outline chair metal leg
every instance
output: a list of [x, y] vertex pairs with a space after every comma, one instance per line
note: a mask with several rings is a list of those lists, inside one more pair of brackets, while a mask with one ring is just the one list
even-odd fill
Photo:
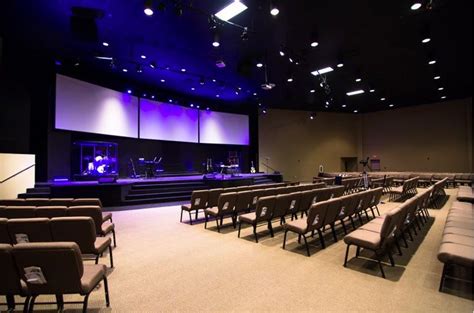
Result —
[[197, 221], [198, 217], [199, 209], [197, 209], [195, 213], [195, 218]]
[[112, 269], [114, 267], [113, 258], [112, 247], [113, 246], [109, 245], [109, 251], [110, 263]]
[[443, 270], [441, 279], [439, 288], [439, 292], [442, 292], [443, 287], [445, 278], [447, 273], [448, 264], [446, 262], [443, 267]]
[[318, 231], [317, 229], [319, 237], [321, 244], [322, 248], [325, 249], [326, 247], [324, 237], [322, 232], [319, 228]]
[[7, 307], [9, 312], [13, 312], [15, 308], [15, 302], [14, 295], [6, 295]]
[[110, 305], [110, 300], [109, 296], [108, 283], [106, 275], [105, 274], [103, 278], [104, 284], [104, 291], [105, 295], [106, 305], [108, 308]]
[[64, 308], [64, 299], [62, 294], [56, 294], [56, 298], [57, 306], [59, 313], [60, 311], [61, 313]]
[[395, 239], [395, 244], [397, 248], [398, 252], [398, 253], [401, 257], [403, 255], [399, 244], [398, 242], [399, 241]]
[[356, 251], [356, 258], [359, 257], [360, 253], [360, 248], [361, 247], [357, 246]]
[[307, 256], [310, 257], [310, 253], [309, 248], [306, 237], [305, 235], [302, 235], [305, 243], [305, 245], [307, 252]]
[[377, 253], [378, 252], [374, 251], [378, 262], [379, 266], [382, 276], [385, 280], [386, 277], [383, 269], [382, 263], [380, 257]]
[[335, 226], [333, 222], [332, 224], [330, 224], [331, 229], [335, 243], [336, 242], [338, 241], [337, 236], [335, 229]]
[[28, 312], [33, 312], [35, 301], [37, 297], [37, 295], [33, 295], [30, 299], [28, 307]]
[[100, 255], [96, 255], [95, 262], [95, 264], [98, 264], [99, 256]]
[[376, 209], [379, 216], [380, 216], [380, 212], [378, 206], [375, 206]]
[[352, 216], [349, 216], [349, 218], [351, 222], [353, 228], [355, 231], [356, 227]]
[[26, 296], [23, 306], [23, 313], [28, 313], [29, 311], [29, 306], [31, 297], [30, 296]]
[[344, 234], [347, 235], [347, 230], [345, 224], [344, 219], [341, 219], [340, 222], [343, 228]]
[[240, 238], [241, 228], [242, 223], [239, 221], [238, 232], [238, 238]]
[[389, 248], [388, 252], [388, 256], [392, 267], [396, 266], [395, 265], [395, 264], [392, 253]]
[[258, 236], [256, 230], [257, 225], [255, 225], [257, 224], [253, 225], [253, 231], [255, 239], [255, 242], [258, 243]]
[[207, 228], [208, 216], [209, 215], [205, 214], [205, 226], [204, 224], [205, 228], [206, 230]]
[[90, 294], [88, 294], [84, 297], [83, 306], [83, 313], [87, 313], [88, 299]]
[[408, 245], [404, 232], [401, 232], [401, 235], [405, 245], [405, 248], [408, 248]]
[[192, 216], [191, 212], [189, 210], [188, 214], [189, 212], [189, 219], [190, 225], [193, 225]]
[[284, 235], [283, 245], [283, 249], [285, 249], [287, 236], [288, 230], [285, 230]]
[[274, 234], [271, 221], [268, 221], [268, 228], [270, 232], [272, 239], [274, 236]]
[[215, 219], [217, 227], [218, 232], [220, 233], [219, 219], [217, 216]]
[[183, 213], [183, 209], [181, 209], [180, 220], [181, 223], [182, 221]]
[[346, 248], [346, 250], [344, 264], [344, 265], [342, 266], [347, 267], [347, 262], [348, 256], [350, 245], [349, 243]]

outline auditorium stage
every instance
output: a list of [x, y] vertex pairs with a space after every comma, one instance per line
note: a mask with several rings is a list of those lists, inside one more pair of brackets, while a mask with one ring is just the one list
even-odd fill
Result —
[[[96, 181], [72, 181], [60, 182], [38, 183], [37, 186], [43, 190], [48, 189], [49, 193], [42, 193], [42, 196], [54, 198], [91, 198], [100, 198], [104, 206], [119, 206], [140, 204], [185, 201], [189, 200], [193, 190], [216, 188], [221, 188], [278, 182], [283, 180], [282, 175], [278, 174], [271, 174], [258, 173], [254, 174], [240, 174], [236, 175], [222, 174], [217, 174], [212, 176], [196, 175], [183, 175], [149, 178], [150, 179], [140, 178], [136, 179], [130, 178], [123, 178], [111, 183], [100, 183]], [[35, 197], [34, 193], [26, 193], [18, 196], [23, 197]]]

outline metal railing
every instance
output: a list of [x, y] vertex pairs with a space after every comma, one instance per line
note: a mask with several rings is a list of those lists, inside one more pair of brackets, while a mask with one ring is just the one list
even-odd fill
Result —
[[0, 184], [2, 184], [13, 178], [26, 171], [33, 167], [35, 167], [35, 164], [34, 164], [32, 165], [31, 165], [23, 169], [12, 175], [1, 181], [0, 180]]

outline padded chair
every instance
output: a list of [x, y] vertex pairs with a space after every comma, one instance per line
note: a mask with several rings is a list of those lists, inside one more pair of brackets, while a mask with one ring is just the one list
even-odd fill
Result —
[[11, 240], [9, 234], [8, 235], [7, 221], [9, 221], [5, 218], [0, 218], [0, 244], [11, 244]]
[[12, 245], [6, 244], [0, 244], [0, 295], [6, 296], [8, 311], [12, 312], [15, 308], [15, 304], [14, 295], [20, 295], [24, 296], [26, 292], [26, 287], [22, 288], [20, 280], [12, 253], [13, 249]]
[[28, 218], [26, 219], [11, 219], [7, 221], [7, 226], [11, 241], [14, 244], [18, 244], [26, 242], [49, 242], [53, 241], [50, 229], [50, 220], [47, 218]]
[[6, 206], [0, 206], [0, 218], [4, 218], [6, 217], [5, 214], [6, 214], [5, 212]]
[[25, 206], [25, 199], [21, 199], [21, 198], [19, 199], [0, 199], [0, 205], [3, 206]]
[[[237, 194], [235, 191], [231, 193], [224, 193], [220, 194], [218, 201], [217, 206], [205, 209], [205, 228], [207, 228], [207, 223], [210, 216], [216, 218], [217, 229], [220, 233], [220, 228], [223, 224], [224, 217], [228, 216], [232, 217], [232, 222], [235, 229], [235, 220], [233, 219], [234, 213], [234, 209], [237, 198]], [[218, 224], [220, 219], [220, 225]]]
[[[285, 220], [285, 216], [290, 213], [290, 209], [292, 204], [293, 199], [293, 195], [291, 194], [281, 194], [276, 196], [275, 201], [275, 206], [273, 211], [272, 220], [276, 219], [280, 219], [280, 225], [284, 224], [286, 222]], [[294, 203], [293, 208], [295, 205]]]
[[66, 207], [74, 205], [73, 204], [74, 198], [52, 198], [51, 197], [49, 206], [66, 206]]
[[318, 233], [322, 248], [325, 249], [325, 244], [323, 235], [321, 230], [324, 225], [324, 221], [327, 212], [328, 204], [327, 200], [322, 202], [318, 202], [312, 205], [309, 210], [307, 218], [303, 218], [299, 220], [291, 221], [284, 225], [285, 231], [283, 243], [283, 249], [285, 249], [286, 243], [287, 234], [289, 231], [294, 232], [298, 234], [298, 242], [301, 243], [301, 235], [304, 239], [305, 245], [308, 258], [310, 255], [309, 247], [307, 241], [306, 234], [312, 232], [317, 231]]
[[114, 247], [116, 247], [116, 243], [115, 224], [110, 222], [103, 222], [102, 212], [99, 206], [91, 206], [88, 205], [84, 206], [72, 206], [67, 209], [67, 216], [87, 216], [93, 219], [96, 230], [96, 234], [100, 236], [106, 236], [111, 233], [113, 237], [114, 243]]
[[[101, 208], [102, 211], [103, 206], [101, 200], [98, 198], [76, 198], [78, 199], [73, 199], [72, 203], [68, 206], [97, 206]], [[102, 216], [103, 222], [110, 220], [111, 223], [113, 223], [112, 214], [111, 212], [102, 212]]]
[[266, 193], [265, 189], [258, 189], [253, 191], [253, 195], [252, 200], [249, 207], [250, 209], [250, 211], [255, 211], [257, 206], [258, 199], [265, 196], [266, 194]]
[[335, 198], [328, 200], [328, 203], [327, 210], [324, 222], [324, 226], [325, 226], [329, 225], [331, 229], [334, 240], [336, 242], [338, 241], [337, 236], [337, 234], [335, 230], [335, 224], [338, 220], [338, 215], [340, 211], [341, 205], [341, 200], [338, 198]]
[[224, 192], [224, 189], [222, 188], [217, 188], [213, 189], [210, 189], [209, 191], [209, 195], [208, 199], [207, 208], [211, 208], [217, 206], [220, 194]]
[[48, 198], [27, 198], [26, 197], [24, 206], [49, 206], [50, 204], [50, 199]]
[[[88, 300], [90, 293], [103, 281], [105, 294], [106, 306], [110, 306], [106, 269], [104, 265], [84, 265], [82, 259], [80, 250], [77, 244], [72, 242], [56, 242], [52, 243], [35, 243], [23, 244], [15, 246], [13, 250], [13, 254], [17, 268], [23, 281], [25, 281], [30, 295], [32, 299], [24, 303], [28, 306], [29, 313], [33, 311], [36, 298], [41, 295], [56, 295], [58, 302], [58, 306], [61, 312], [64, 306], [63, 297], [64, 294], [79, 294], [84, 296], [83, 307], [83, 313], [87, 312]], [[45, 278], [45, 282], [26, 275], [26, 270], [32, 267], [39, 268]]]
[[35, 211], [36, 217], [52, 218], [57, 217], [65, 217], [67, 214], [67, 207], [65, 206], [46, 206], [42, 207], [37, 207]]
[[255, 242], [258, 243], [258, 237], [256, 229], [258, 224], [266, 221], [272, 238], [274, 236], [273, 229], [271, 223], [272, 218], [276, 199], [276, 196], [268, 196], [259, 198], [257, 202], [256, 210], [257, 211], [245, 214], [239, 216], [238, 220], [239, 224], [238, 233], [238, 238], [240, 238], [240, 235], [242, 223], [244, 223], [252, 225], [255, 239]]
[[192, 225], [193, 221], [192, 220], [192, 212], [195, 212], [195, 218], [197, 221], [199, 209], [200, 210], [205, 210], [208, 200], [209, 195], [209, 191], [207, 190], [200, 190], [196, 191], [192, 192], [191, 200], [190, 204], [186, 205], [182, 205], [181, 208], [180, 222], [182, 222], [183, 212], [184, 211], [188, 212], [189, 216], [190, 225]]
[[245, 191], [241, 191], [237, 193], [237, 197], [234, 209], [234, 220], [236, 219], [238, 215], [248, 212], [253, 199], [253, 191], [251, 190], [247, 190]]
[[111, 268], [114, 267], [111, 240], [109, 237], [96, 237], [94, 222], [91, 217], [62, 217], [58, 218], [54, 218], [50, 220], [50, 224], [53, 240], [57, 242], [76, 242], [83, 254], [90, 254], [95, 255], [95, 263], [97, 264], [100, 256], [108, 249], [109, 250], [110, 264]]
[[36, 213], [35, 212], [36, 208], [32, 206], [7, 206], [5, 210], [5, 214], [6, 218], [10, 219], [19, 218], [32, 218], [36, 217]]

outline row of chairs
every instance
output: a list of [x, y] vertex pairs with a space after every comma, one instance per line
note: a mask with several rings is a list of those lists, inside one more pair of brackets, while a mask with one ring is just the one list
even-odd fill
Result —
[[325, 249], [325, 243], [323, 233], [327, 226], [331, 228], [332, 234], [335, 242], [337, 242], [337, 234], [335, 230], [336, 223], [339, 222], [345, 234], [347, 234], [346, 220], [350, 222], [354, 230], [356, 227], [354, 217], [358, 218], [360, 224], [364, 225], [362, 214], [365, 213], [367, 220], [371, 220], [367, 211], [371, 210], [373, 218], [376, 218], [375, 211], [380, 215], [378, 208], [383, 191], [382, 188], [379, 188], [334, 198], [324, 201], [313, 203], [310, 207], [306, 218], [289, 222], [284, 225], [285, 233], [283, 243], [283, 249], [285, 249], [287, 236], [288, 231], [298, 234], [298, 243], [301, 243], [301, 237], [303, 237], [306, 247], [307, 255], [310, 256], [309, 247], [306, 234], [311, 233], [312, 237], [317, 231], [321, 245]]
[[362, 186], [363, 186], [363, 182], [362, 178], [358, 177], [354, 177], [356, 178], [343, 178], [341, 182], [342, 186], [344, 186], [345, 187], [344, 194], [350, 194], [354, 193], [359, 192]]
[[[258, 200], [263, 197], [273, 196], [287, 194], [295, 192], [295, 190], [300, 190], [303, 188], [296, 188], [301, 186], [289, 186], [287, 187], [263, 189], [259, 190], [228, 193], [221, 194], [219, 198], [217, 206], [205, 209], [205, 228], [207, 228], [207, 223], [212, 216], [216, 221], [218, 231], [219, 233], [225, 217], [231, 217], [234, 228], [236, 228], [237, 219], [239, 215], [257, 210], [258, 204]], [[307, 210], [311, 201], [315, 201], [319, 196], [324, 197], [334, 196], [336, 194], [342, 194], [342, 188], [333, 188], [331, 187], [323, 190], [324, 184], [316, 184], [312, 185], [304, 185], [304, 193], [309, 196], [304, 198], [307, 203], [303, 204], [295, 205], [292, 218], [296, 217], [297, 213], [301, 212], [301, 208], [305, 208]], [[313, 189], [307, 190], [308, 186], [312, 186]]]
[[105, 236], [112, 234], [115, 248], [116, 246], [116, 240], [115, 225], [109, 218], [109, 221], [104, 221], [102, 212], [100, 206], [88, 205], [83, 205], [81, 206], [69, 206], [71, 207], [63, 206], [10, 206], [0, 207], [0, 218], [15, 219], [19, 218], [23, 219], [28, 218], [50, 218], [71, 216], [72, 217], [82, 216], [89, 217], [94, 221], [95, 233], [99, 236]]
[[11, 219], [0, 219], [0, 243], [13, 245], [31, 242], [75, 242], [80, 248], [83, 255], [94, 255], [96, 264], [97, 264], [100, 256], [108, 250], [110, 259], [110, 266], [113, 267], [113, 260], [111, 240], [109, 237], [96, 237], [94, 221], [91, 217], [83, 217], [69, 217], [41, 218]]
[[241, 228], [242, 224], [250, 224], [253, 228], [253, 232], [256, 242], [258, 242], [257, 227], [260, 224], [267, 224], [268, 229], [272, 237], [274, 236], [272, 222], [276, 219], [280, 221], [280, 225], [286, 224], [286, 217], [291, 214], [291, 220], [297, 220], [300, 212], [302, 217], [306, 215], [312, 204], [322, 201], [342, 196], [345, 187], [341, 186], [326, 188], [280, 194], [261, 197], [257, 201], [255, 211], [238, 216], [239, 227], [238, 228], [238, 236], [240, 239]]
[[239, 193], [242, 199], [244, 194], [246, 200], [239, 200], [239, 207], [248, 201], [247, 198], [252, 199], [252, 205], [255, 210], [255, 205], [258, 197], [279, 193], [292, 192], [296, 191], [309, 190], [317, 188], [322, 188], [326, 185], [322, 182], [317, 184], [298, 185], [290, 186], [285, 186], [285, 184], [262, 185], [227, 188], [219, 188], [207, 190], [201, 190], [193, 191], [190, 204], [184, 205], [181, 208], [180, 222], [182, 222], [183, 216], [183, 212], [188, 212], [190, 224], [192, 225], [192, 213], [195, 213], [195, 219], [197, 220], [199, 212], [203, 211], [207, 208], [219, 207], [219, 198], [221, 194], [232, 193]]
[[405, 200], [410, 197], [416, 194], [417, 192], [418, 181], [419, 177], [414, 177], [403, 182], [402, 186], [398, 186], [393, 188], [390, 190], [389, 195], [390, 201], [398, 201]]
[[399, 255], [403, 255], [398, 241], [402, 238], [407, 248], [408, 244], [405, 234], [407, 233], [413, 242], [412, 230], [417, 236], [417, 228], [421, 231], [421, 226], [426, 224], [430, 215], [428, 209], [431, 199], [433, 189], [430, 188], [405, 201], [395, 208], [383, 215], [374, 219], [359, 229], [345, 236], [344, 241], [347, 245], [344, 263], [344, 267], [347, 267], [347, 262], [349, 250], [352, 245], [357, 246], [356, 257], [358, 257], [361, 248], [373, 251], [378, 262], [382, 277], [385, 278], [385, 274], [382, 265], [382, 258], [386, 255], [388, 255], [391, 265], [395, 267], [392, 250], [395, 245], [398, 250]]
[[[11, 206], [9, 207], [18, 206], [40, 207], [49, 206], [64, 206], [68, 207], [75, 206], [96, 206], [103, 208], [101, 200], [98, 198], [25, 198], [27, 199], [20, 198], [15, 199], [0, 199], [0, 207]], [[109, 221], [113, 222], [111, 212], [103, 212], [103, 220], [106, 221], [111, 220]]]
[[79, 294], [84, 296], [83, 305], [83, 313], [87, 312], [87, 306], [90, 293], [94, 290], [103, 282], [106, 304], [108, 308], [110, 304], [106, 268], [103, 264], [83, 264], [80, 247], [74, 242], [47, 242], [45, 243], [24, 243], [13, 246], [6, 244], [0, 244], [0, 295], [5, 295], [9, 312], [15, 311], [15, 295], [26, 297], [24, 304], [24, 312], [33, 312], [36, 298], [40, 295], [55, 295], [58, 311], [62, 312], [65, 303], [63, 298], [64, 294]]
[[448, 214], [438, 255], [438, 259], [444, 264], [439, 290], [441, 292], [443, 288], [445, 280], [450, 270], [454, 267], [460, 267], [470, 269], [471, 271], [474, 266], [474, 207], [472, 203], [455, 201], [452, 205]]

